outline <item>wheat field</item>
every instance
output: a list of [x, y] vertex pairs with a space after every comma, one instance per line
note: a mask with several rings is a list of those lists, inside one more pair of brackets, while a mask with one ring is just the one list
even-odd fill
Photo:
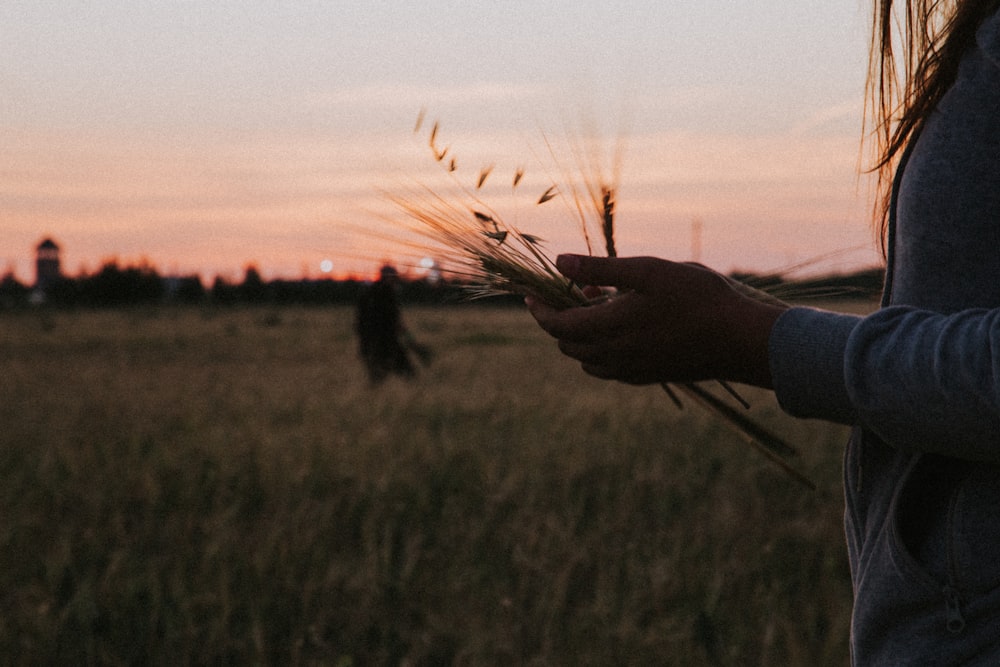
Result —
[[658, 388], [626, 386], [589, 379], [538, 330], [523, 309], [464, 306], [409, 308], [404, 314], [416, 338], [436, 355], [415, 379], [370, 387], [357, 357], [350, 308], [173, 309], [0, 313], [0, 652], [13, 664], [155, 664], [420, 665], [461, 664], [842, 665], [846, 660], [851, 592], [841, 527], [840, 464], [846, 429], [784, 417], [768, 393], [746, 390], [754, 416], [802, 447], [796, 466], [817, 482], [817, 491], [806, 490], [694, 405], [679, 412]]

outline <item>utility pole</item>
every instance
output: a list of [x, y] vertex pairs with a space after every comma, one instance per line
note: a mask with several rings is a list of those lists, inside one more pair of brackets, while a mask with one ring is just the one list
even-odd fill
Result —
[[702, 255], [702, 245], [703, 223], [700, 217], [693, 217], [691, 225], [691, 258], [693, 262], [701, 263]]

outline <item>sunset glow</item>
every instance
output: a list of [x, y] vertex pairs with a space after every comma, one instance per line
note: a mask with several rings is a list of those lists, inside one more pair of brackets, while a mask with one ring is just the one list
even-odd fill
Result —
[[[346, 8], [322, 3], [198, 3], [179, 1], [92, 4], [22, 3], [0, 9], [0, 86], [5, 92], [0, 160], [0, 271], [31, 282], [34, 245], [49, 235], [61, 245], [66, 273], [97, 269], [104, 260], [148, 261], [164, 273], [238, 279], [251, 263], [267, 278], [371, 273], [394, 252], [385, 242], [358, 231], [383, 229], [387, 208], [378, 191], [441, 177], [422, 136], [411, 132], [420, 110], [441, 124], [442, 141], [458, 156], [461, 178], [493, 163], [498, 174], [526, 168], [525, 189], [552, 181], [553, 171], [543, 137], [564, 138], [568, 127], [589, 128], [610, 146], [625, 141], [619, 204], [619, 252], [692, 259], [694, 220], [699, 226], [698, 260], [721, 269], [771, 270], [841, 250], [833, 268], [856, 268], [877, 262], [869, 227], [866, 182], [858, 177], [866, 12], [853, 3], [819, 9], [794, 0], [774, 0], [743, 9], [718, 0], [699, 4], [646, 2], [621, 13], [605, 3], [507, 3], [502, 9], [438, 1], [407, 8], [385, 3]], [[577, 230], [560, 215], [538, 222], [553, 251], [580, 249]]]

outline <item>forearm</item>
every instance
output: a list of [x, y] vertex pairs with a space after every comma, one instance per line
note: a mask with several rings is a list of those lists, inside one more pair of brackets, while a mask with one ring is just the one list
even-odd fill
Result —
[[1000, 432], [1000, 310], [972, 310], [946, 315], [895, 306], [868, 317], [852, 336], [847, 348], [846, 383], [860, 420], [887, 442], [898, 447], [926, 451], [975, 460], [1000, 461], [1000, 446], [997, 439]]
[[781, 316], [773, 327], [770, 342], [770, 363], [776, 394], [782, 407], [792, 415], [863, 426], [894, 447], [985, 461], [1000, 461], [1000, 445], [996, 444], [1000, 426], [1000, 311], [972, 310], [949, 315], [900, 307], [884, 309], [866, 318], [798, 307]]

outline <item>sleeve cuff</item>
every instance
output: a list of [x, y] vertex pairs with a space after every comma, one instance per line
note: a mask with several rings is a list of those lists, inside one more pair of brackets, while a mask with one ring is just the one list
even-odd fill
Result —
[[847, 391], [845, 379], [845, 353], [848, 337], [862, 317], [803, 307], [794, 307], [782, 314], [774, 324], [769, 339], [769, 361], [775, 393], [783, 410], [796, 417], [823, 419], [850, 425], [857, 419]]

